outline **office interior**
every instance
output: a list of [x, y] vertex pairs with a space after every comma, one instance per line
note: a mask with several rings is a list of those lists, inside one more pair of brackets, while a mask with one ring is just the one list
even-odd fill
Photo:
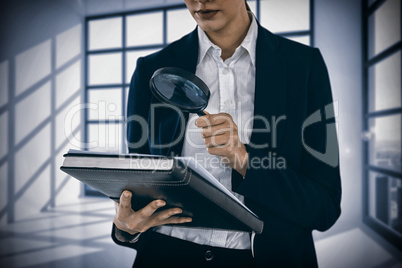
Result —
[[[70, 149], [89, 148], [96, 151], [124, 152], [124, 115], [130, 79], [138, 57], [157, 51], [195, 28], [195, 23], [186, 9], [182, 0], [5, 0], [0, 5], [0, 192], [0, 267], [130, 267], [135, 257], [135, 251], [115, 245], [110, 238], [114, 209], [113, 202], [60, 171], [64, 154]], [[319, 48], [326, 62], [332, 85], [340, 150], [340, 164], [343, 190], [342, 201], [342, 214], [336, 224], [326, 232], [313, 232], [320, 267], [360, 267], [393, 268], [402, 267], [402, 198], [401, 133], [402, 108], [401, 89], [401, 0], [249, 0], [249, 5], [261, 24], [273, 32], [300, 43]]]

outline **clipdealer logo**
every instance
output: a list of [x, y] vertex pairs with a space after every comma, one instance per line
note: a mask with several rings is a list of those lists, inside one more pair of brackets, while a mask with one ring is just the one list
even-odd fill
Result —
[[[333, 167], [337, 167], [339, 164], [339, 155], [337, 138], [336, 123], [334, 122], [326, 124], [326, 148], [324, 152], [320, 152], [306, 144], [305, 139], [305, 129], [315, 124], [323, 121], [320, 108], [306, 119], [302, 126], [302, 143], [305, 149], [313, 156], [317, 159]], [[334, 102], [325, 106], [324, 111], [326, 120], [334, 119], [338, 116], [335, 113], [335, 108], [338, 104], [338, 102]]]
[[[335, 111], [338, 101], [324, 106], [325, 119], [322, 118], [321, 109], [319, 109], [309, 116], [302, 125], [301, 130], [301, 142], [306, 151], [317, 159], [330, 166], [335, 167], [339, 165], [339, 155], [337, 137], [336, 124], [334, 121], [326, 124], [326, 142], [325, 151], [321, 152], [307, 144], [305, 133], [307, 129], [315, 124], [337, 118]], [[105, 116], [110, 107], [106, 107], [106, 103], [100, 102], [98, 103], [82, 103], [75, 106], [70, 109], [65, 118], [65, 127], [64, 125], [65, 134], [71, 145], [80, 148], [84, 147], [89, 149], [98, 148], [116, 148], [117, 141], [109, 142], [102, 142], [102, 137], [106, 138], [107, 134], [111, 131], [116, 131], [113, 136], [117, 137], [121, 137], [121, 131], [119, 127], [114, 130], [110, 130], [106, 133], [98, 133], [98, 140], [83, 142], [74, 135], [73, 126], [74, 118], [85, 109], [99, 113], [99, 116]], [[271, 144], [253, 144], [249, 139], [247, 143], [251, 147], [256, 149], [277, 148], [277, 132], [278, 126], [281, 121], [286, 121], [286, 114], [279, 117], [272, 116], [271, 123], [267, 118], [257, 115], [247, 121], [244, 125], [247, 128], [245, 133], [255, 131], [259, 133], [271, 134]], [[150, 129], [148, 123], [152, 126], [155, 120], [154, 115], [154, 110], [161, 107], [166, 109], [166, 105], [154, 104], [151, 108], [151, 122], [147, 122], [147, 120], [138, 115], [131, 116], [125, 120], [121, 115], [120, 119], [126, 123], [134, 122], [142, 134], [140, 139], [131, 143], [127, 141], [127, 145], [133, 149], [138, 148], [146, 144], [148, 141], [155, 145], [155, 135], [154, 130]], [[286, 161], [284, 157], [278, 155], [274, 152], [269, 152], [264, 159], [249, 159], [250, 163], [254, 165], [267, 165], [272, 168], [272, 166], [282, 169], [286, 168]], [[161, 148], [169, 148], [179, 142], [185, 136], [185, 119], [183, 114], [177, 107], [171, 106], [167, 107], [174, 110], [180, 115], [181, 133], [173, 140], [167, 144], [156, 144]], [[263, 129], [253, 129], [252, 122], [257, 120], [263, 121]], [[116, 116], [110, 117], [107, 118], [116, 120]], [[192, 144], [192, 146], [197, 146], [197, 144]]]

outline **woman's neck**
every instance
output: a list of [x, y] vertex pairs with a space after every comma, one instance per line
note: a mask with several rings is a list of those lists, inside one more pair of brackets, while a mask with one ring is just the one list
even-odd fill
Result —
[[216, 45], [221, 48], [222, 52], [221, 59], [225, 60], [231, 57], [234, 53], [236, 49], [242, 42], [246, 36], [249, 28], [251, 24], [251, 18], [246, 11], [244, 15], [237, 17], [240, 18], [229, 25], [229, 26], [224, 28], [219, 31], [213, 32], [206, 32], [207, 35], [212, 42]]

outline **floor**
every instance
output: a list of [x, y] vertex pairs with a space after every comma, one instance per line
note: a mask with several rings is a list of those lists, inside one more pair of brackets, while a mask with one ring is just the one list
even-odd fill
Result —
[[[135, 256], [135, 251], [114, 244], [110, 237], [111, 222], [113, 218], [114, 210], [112, 200], [93, 199], [82, 199], [74, 204], [59, 206], [55, 209], [44, 212], [31, 219], [0, 227], [0, 267], [106, 267], [131, 267]], [[356, 228], [327, 238], [316, 241], [317, 254], [320, 267], [329, 268], [357, 268], [361, 267], [370, 268], [401, 268], [402, 264], [360, 229]]]
[[1, 227], [0, 232], [0, 267], [123, 267], [131, 267], [135, 256], [134, 250], [116, 245], [110, 238], [110, 233], [114, 211], [113, 202], [105, 199], [83, 199], [78, 203], [69, 205], [59, 206], [55, 209], [44, 212], [32, 219]]
[[315, 242], [319, 266], [326, 268], [337, 268], [341, 267], [346, 268], [364, 268], [402, 268], [402, 262], [398, 260], [369, 236], [359, 228], [353, 229]]

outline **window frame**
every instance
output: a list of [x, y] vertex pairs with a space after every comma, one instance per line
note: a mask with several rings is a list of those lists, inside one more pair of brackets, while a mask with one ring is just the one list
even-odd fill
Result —
[[[373, 172], [392, 177], [402, 180], [402, 172], [393, 171], [376, 166], [370, 165], [370, 127], [369, 123], [370, 119], [379, 118], [394, 115], [402, 115], [402, 107], [385, 109], [377, 111], [370, 111], [370, 95], [369, 81], [370, 77], [369, 72], [370, 68], [391, 57], [398, 52], [402, 52], [402, 40], [401, 40], [375, 55], [370, 58], [369, 53], [369, 22], [370, 16], [374, 14], [387, 0], [376, 0], [370, 6], [368, 0], [362, 0], [362, 46], [362, 81], [363, 85], [362, 96], [362, 125], [363, 129], [362, 150], [362, 159], [363, 181], [362, 185], [363, 203], [363, 208], [362, 219], [365, 224], [396, 247], [402, 249], [402, 236], [393, 231], [385, 224], [370, 216], [370, 190], [369, 186], [370, 172]], [[402, 25], [402, 19], [400, 18], [401, 27]], [[402, 4], [401, 6], [401, 16], [402, 14]], [[402, 64], [402, 55], [401, 62]]]

